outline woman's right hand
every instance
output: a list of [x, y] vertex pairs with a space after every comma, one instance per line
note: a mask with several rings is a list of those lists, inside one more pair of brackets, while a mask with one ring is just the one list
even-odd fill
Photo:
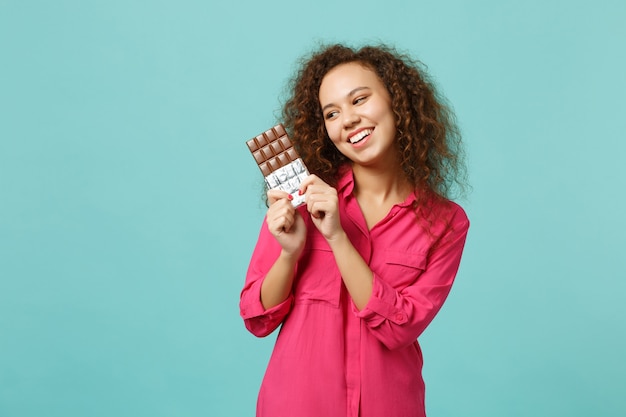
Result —
[[299, 212], [293, 206], [289, 198], [289, 194], [283, 191], [274, 189], [267, 192], [269, 207], [267, 213], [266, 220], [269, 230], [279, 243], [283, 250], [283, 254], [295, 257], [299, 257], [304, 247], [306, 239], [306, 226]]

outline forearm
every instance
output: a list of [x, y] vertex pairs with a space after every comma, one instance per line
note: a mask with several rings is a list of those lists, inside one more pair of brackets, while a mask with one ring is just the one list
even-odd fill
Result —
[[366, 306], [371, 297], [373, 281], [373, 273], [344, 232], [336, 238], [328, 241], [334, 255], [339, 270], [345, 285], [356, 307], [360, 310]]
[[269, 309], [281, 303], [287, 299], [291, 291], [295, 274], [295, 268], [297, 261], [297, 256], [291, 255], [282, 251], [276, 260], [264, 279], [261, 288], [261, 302], [265, 309]]

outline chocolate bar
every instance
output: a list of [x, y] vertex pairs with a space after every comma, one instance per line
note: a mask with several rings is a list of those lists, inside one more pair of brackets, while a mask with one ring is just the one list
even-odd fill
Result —
[[252, 154], [264, 177], [266, 185], [268, 189], [279, 189], [288, 192], [292, 197], [292, 204], [296, 207], [304, 203], [304, 195], [298, 195], [298, 189], [303, 179], [307, 177], [309, 173], [301, 158], [294, 147], [292, 142], [282, 124], [279, 124], [247, 141], [246, 144]]

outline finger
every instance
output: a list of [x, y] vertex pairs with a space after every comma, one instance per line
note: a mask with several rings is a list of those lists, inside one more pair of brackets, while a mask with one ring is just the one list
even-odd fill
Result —
[[279, 222], [283, 222], [282, 218], [292, 219], [294, 215], [295, 209], [288, 199], [280, 198], [270, 205], [266, 214], [268, 225], [274, 226]]
[[289, 233], [290, 230], [293, 225], [293, 219], [285, 217], [282, 220], [282, 226], [279, 230], [279, 233]]
[[275, 203], [277, 201], [283, 199], [291, 200], [293, 197], [288, 193], [282, 190], [276, 189], [271, 189], [267, 191], [268, 204], [271, 205]]
[[307, 187], [307, 194], [308, 196], [313, 195], [324, 195], [333, 194], [335, 191], [335, 189], [325, 184], [312, 184]]
[[267, 216], [271, 219], [277, 219], [281, 217], [286, 217], [293, 216], [294, 210], [295, 210], [288, 200], [284, 199], [280, 199], [270, 206]]
[[300, 196], [306, 193], [310, 185], [314, 184], [323, 183], [323, 181], [318, 177], [314, 174], [312, 174], [308, 176], [301, 182], [299, 189]]
[[338, 199], [334, 189], [330, 187], [330, 191], [325, 191], [322, 193], [310, 192], [307, 196], [306, 205], [307, 203], [307, 210], [316, 218], [321, 218], [330, 213], [331, 214], [337, 212], [338, 208]]
[[283, 232], [289, 232], [294, 222], [294, 217], [288, 213], [284, 214], [280, 214], [268, 219], [268, 227], [272, 233], [272, 234], [277, 235], [281, 234]]
[[327, 204], [327, 200], [324, 195], [316, 194], [308, 194], [306, 203], [307, 205], [307, 209], [311, 215], [315, 218], [324, 218], [325, 212], [329, 209], [329, 205]]

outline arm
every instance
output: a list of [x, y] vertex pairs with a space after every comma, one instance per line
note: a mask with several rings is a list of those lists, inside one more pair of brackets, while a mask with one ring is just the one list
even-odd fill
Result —
[[265, 308], [261, 301], [261, 290], [264, 279], [273, 264], [274, 260], [278, 258], [281, 248], [268, 230], [265, 223], [261, 229], [258, 240], [250, 261], [246, 276], [246, 280], [240, 295], [240, 314], [244, 321], [245, 327], [256, 336], [261, 337], [267, 336], [278, 327], [291, 308], [291, 297], [287, 297], [285, 301], [269, 309]]
[[[427, 259], [424, 254], [401, 254], [402, 261], [422, 271], [413, 284], [398, 290], [385, 279], [386, 275], [399, 272], [391, 271], [387, 268], [375, 271], [370, 268], [350, 241], [340, 223], [338, 209], [337, 191], [313, 175], [303, 181], [302, 186], [306, 191], [307, 208], [311, 215], [311, 220], [326, 239], [331, 249], [345, 285], [353, 301], [355, 314], [363, 319], [377, 339], [390, 349], [402, 348], [414, 342], [430, 323], [440, 309], [448, 295], [460, 264], [461, 257], [469, 225], [469, 222], [463, 210], [457, 205], [450, 215], [450, 226], [441, 238], [440, 243]], [[408, 255], [414, 259], [406, 259]], [[388, 276], [390, 282], [392, 277]]]
[[240, 313], [248, 330], [254, 334], [261, 337], [269, 334], [278, 327], [291, 308], [291, 295], [293, 280], [297, 261], [303, 249], [306, 236], [306, 231], [303, 219], [293, 207], [283, 191], [271, 190], [267, 193], [270, 204], [265, 223], [261, 230], [256, 246], [251, 259], [246, 277], [246, 282], [240, 296]]
[[441, 243], [427, 258], [415, 258], [406, 262], [423, 271], [414, 283], [400, 290], [396, 289], [385, 280], [385, 270], [374, 274], [372, 295], [366, 306], [360, 311], [355, 311], [356, 315], [364, 320], [375, 337], [390, 349], [402, 348], [414, 342], [430, 323], [442, 306], [449, 293], [459, 267], [469, 225], [466, 214], [459, 207], [452, 220], [451, 227], [443, 237]]
[[344, 283], [357, 309], [361, 309], [365, 307], [371, 298], [373, 288], [374, 274], [353, 245], [346, 234], [343, 230], [337, 237], [327, 240], [335, 258], [340, 273]]
[[306, 192], [307, 209], [310, 213], [312, 222], [328, 242], [345, 285], [354, 303], [359, 309], [364, 307], [368, 302], [371, 296], [374, 276], [369, 267], [350, 240], [341, 225], [338, 207], [338, 198], [336, 189], [330, 186], [314, 175], [310, 175], [302, 183], [300, 188]]

